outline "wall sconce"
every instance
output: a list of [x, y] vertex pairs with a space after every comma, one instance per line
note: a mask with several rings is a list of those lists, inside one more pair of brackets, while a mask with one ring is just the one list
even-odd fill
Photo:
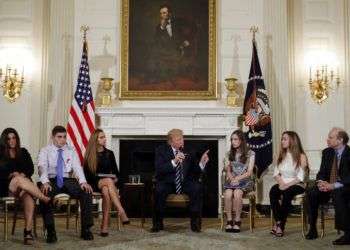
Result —
[[312, 72], [312, 68], [310, 66], [309, 79], [309, 83], [310, 93], [313, 100], [319, 104], [322, 104], [329, 96], [330, 91], [338, 88], [340, 84], [339, 69], [337, 69], [337, 75], [335, 75], [333, 70], [327, 70], [329, 69], [328, 65], [323, 65], [317, 68], [313, 76]]
[[5, 70], [5, 74], [4, 75], [1, 67], [0, 70], [0, 78], [1, 86], [3, 89], [3, 96], [11, 103], [13, 103], [20, 95], [23, 87], [24, 81], [24, 67], [22, 70], [22, 76], [20, 77], [16, 68], [14, 69], [13, 69], [9, 66], [7, 66]]

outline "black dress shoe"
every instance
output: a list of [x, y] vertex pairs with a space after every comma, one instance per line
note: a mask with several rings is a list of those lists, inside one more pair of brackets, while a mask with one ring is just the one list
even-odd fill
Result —
[[306, 239], [309, 240], [313, 240], [317, 238], [318, 238], [318, 234], [316, 230], [309, 230], [309, 231], [305, 236]]
[[57, 240], [56, 231], [54, 230], [47, 230], [46, 242], [49, 243], [53, 243], [57, 242]]
[[153, 225], [150, 231], [153, 232], [159, 232], [160, 230], [164, 230], [164, 228], [163, 219], [155, 218], [157, 219], [153, 219]]
[[88, 229], [84, 229], [86, 230], [82, 230], [81, 238], [85, 240], [93, 240], [94, 238], [92, 232]]
[[350, 237], [341, 236], [341, 237], [332, 242], [334, 246], [335, 245], [350, 245]]
[[201, 219], [198, 217], [194, 218], [191, 218], [191, 230], [194, 232], [201, 232]]
[[160, 231], [161, 229], [160, 230], [159, 225], [153, 225], [153, 226], [150, 230], [150, 232], [155, 233]]

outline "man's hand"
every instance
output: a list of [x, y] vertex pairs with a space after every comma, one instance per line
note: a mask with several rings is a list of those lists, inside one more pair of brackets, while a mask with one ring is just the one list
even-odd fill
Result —
[[43, 195], [47, 195], [49, 191], [53, 190], [52, 189], [51, 185], [48, 183], [44, 183], [41, 187], [41, 191], [45, 194]]
[[175, 157], [174, 160], [174, 161], [177, 166], [178, 163], [182, 163], [184, 160], [186, 158], [184, 153], [180, 152], [178, 152]]
[[206, 165], [209, 160], [208, 154], [209, 152], [209, 148], [208, 150], [204, 152], [204, 153], [201, 157], [200, 163], [204, 166]]
[[92, 188], [89, 184], [85, 182], [86, 183], [83, 183], [80, 185], [82, 189], [86, 192], [91, 194], [92, 192], [93, 194], [93, 189]]
[[326, 181], [319, 180], [318, 182], [317, 180], [317, 185], [319, 190], [322, 192], [329, 192], [333, 190], [334, 189], [334, 185], [329, 183]]

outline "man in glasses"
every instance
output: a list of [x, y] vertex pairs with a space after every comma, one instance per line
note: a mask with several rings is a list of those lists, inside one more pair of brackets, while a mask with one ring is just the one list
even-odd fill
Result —
[[[40, 180], [40, 187], [44, 194], [53, 197], [58, 194], [65, 193], [69, 195], [73, 198], [79, 199], [81, 210], [81, 237], [85, 240], [93, 240], [93, 235], [90, 230], [90, 228], [93, 224], [92, 209], [92, 188], [87, 182], [77, 154], [74, 149], [67, 145], [67, 133], [65, 128], [61, 126], [55, 126], [52, 131], [52, 143], [41, 149], [39, 154], [38, 165]], [[52, 203], [46, 204], [41, 202], [40, 207], [43, 218], [45, 228], [47, 231], [46, 243], [53, 243], [57, 241], [52, 208]], [[73, 172], [76, 178], [72, 178], [71, 173]]]

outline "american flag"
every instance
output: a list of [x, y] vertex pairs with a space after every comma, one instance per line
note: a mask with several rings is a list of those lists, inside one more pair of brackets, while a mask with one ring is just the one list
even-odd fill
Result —
[[68, 141], [75, 149], [80, 159], [81, 163], [83, 162], [83, 156], [91, 134], [92, 134], [95, 129], [95, 109], [92, 92], [90, 84], [89, 67], [88, 62], [88, 58], [87, 43], [88, 42], [84, 41], [83, 46], [82, 56], [77, 83], [76, 89], [70, 110], [69, 115], [67, 129], [68, 137]]
[[259, 121], [258, 112], [254, 109], [250, 109], [247, 113], [245, 117], [245, 120], [246, 126], [254, 126]]

